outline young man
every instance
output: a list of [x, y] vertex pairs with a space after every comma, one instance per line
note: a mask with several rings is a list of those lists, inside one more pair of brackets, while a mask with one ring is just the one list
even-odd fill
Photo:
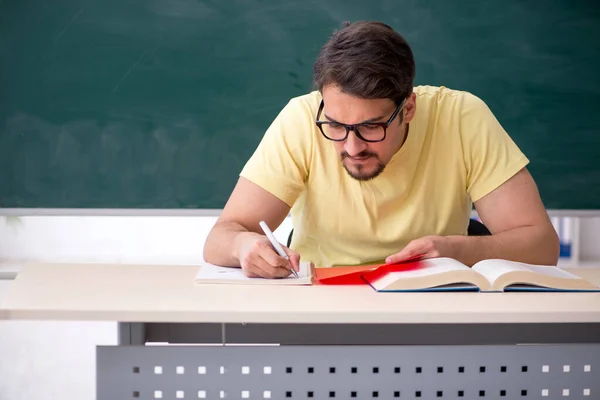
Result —
[[[536, 185], [526, 168], [528, 161], [501, 126], [483, 101], [467, 92], [427, 86], [413, 87], [415, 69], [412, 51], [403, 38], [387, 25], [375, 22], [360, 22], [347, 25], [332, 36], [322, 49], [314, 66], [314, 77], [318, 90], [291, 100], [271, 124], [255, 152], [245, 166], [227, 204], [205, 242], [204, 255], [206, 262], [242, 268], [248, 276], [277, 277], [289, 276], [290, 268], [297, 269], [300, 257], [319, 266], [364, 264], [370, 262], [393, 262], [421, 253], [428, 257], [451, 257], [470, 265], [482, 259], [500, 258], [538, 264], [556, 264], [559, 251], [558, 239], [539, 196]], [[294, 229], [293, 239], [288, 252], [290, 262], [276, 253], [258, 225], [262, 219], [275, 230], [291, 210]], [[466, 236], [472, 204], [492, 236]]]

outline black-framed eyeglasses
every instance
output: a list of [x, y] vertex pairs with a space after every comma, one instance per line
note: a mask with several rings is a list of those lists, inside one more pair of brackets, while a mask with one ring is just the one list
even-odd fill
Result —
[[403, 108], [406, 101], [406, 97], [396, 108], [390, 117], [387, 122], [374, 122], [362, 123], [350, 125], [332, 121], [320, 121], [319, 119], [324, 107], [324, 100], [321, 101], [315, 121], [321, 132], [326, 139], [334, 141], [345, 141], [349, 134], [353, 130], [358, 138], [366, 142], [379, 142], [385, 140], [387, 132], [389, 126]]

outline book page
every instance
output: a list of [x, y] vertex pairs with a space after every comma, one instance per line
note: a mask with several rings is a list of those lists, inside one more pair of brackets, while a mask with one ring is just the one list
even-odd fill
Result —
[[393, 272], [389, 274], [398, 274], [397, 278], [411, 278], [438, 274], [444, 272], [460, 270], [470, 270], [470, 268], [458, 261], [450, 258], [435, 258], [431, 259], [425, 259], [418, 262], [424, 264], [423, 268], [399, 272]]
[[481, 261], [473, 266], [473, 270], [485, 276], [490, 282], [492, 284], [501, 276], [509, 272], [518, 271], [523, 271], [539, 273], [539, 274], [561, 278], [579, 279], [578, 277], [561, 269], [554, 266], [541, 266], [505, 260], [490, 259], [488, 260]]
[[514, 271], [529, 271], [528, 269], [518, 263], [515, 263], [504, 260], [496, 260], [493, 259], [481, 261], [475, 264], [472, 269], [484, 276], [492, 285], [498, 278], [506, 273]]
[[310, 263], [301, 261], [297, 279], [292, 273], [286, 278], [273, 279], [261, 278], [250, 278], [245, 275], [241, 268], [220, 266], [204, 262], [203, 261], [195, 277], [195, 283], [213, 283], [246, 284], [270, 284], [291, 285], [310, 284], [312, 279]]
[[389, 280], [390, 283], [397, 280], [434, 275], [446, 272], [461, 270], [470, 270], [470, 268], [456, 260], [449, 258], [437, 258], [433, 259], [425, 259], [418, 262], [423, 264], [422, 268], [398, 272], [391, 272], [381, 279]]
[[[378, 279], [369, 282], [377, 291], [396, 290], [429, 290], [429, 288], [436, 288], [436, 290], [452, 290], [478, 288], [485, 288], [488, 284], [485, 278], [473, 271], [467, 266], [454, 259], [446, 258], [437, 258], [433, 259], [427, 259], [419, 261], [420, 268], [401, 271], [390, 272]], [[439, 275], [439, 279], [435, 278]]]
[[543, 266], [526, 264], [520, 263], [521, 265], [526, 267], [529, 270], [533, 272], [545, 275], [561, 278], [576, 279], [580, 279], [579, 277], [561, 269], [557, 267], [553, 266]]

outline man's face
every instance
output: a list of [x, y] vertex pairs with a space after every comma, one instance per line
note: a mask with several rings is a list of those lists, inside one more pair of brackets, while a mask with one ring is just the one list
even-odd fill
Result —
[[[392, 157], [401, 148], [407, 129], [407, 125], [414, 112], [414, 93], [407, 100], [403, 108], [387, 128], [385, 140], [378, 142], [366, 142], [357, 137], [354, 131], [350, 132], [346, 140], [339, 142], [331, 141], [340, 156], [342, 164], [350, 176], [358, 180], [365, 181], [374, 178], [380, 174]], [[337, 86], [325, 86], [322, 91], [324, 106], [320, 119], [346, 124], [356, 124], [370, 122], [387, 122], [398, 106], [391, 99], [363, 99], [344, 93]]]

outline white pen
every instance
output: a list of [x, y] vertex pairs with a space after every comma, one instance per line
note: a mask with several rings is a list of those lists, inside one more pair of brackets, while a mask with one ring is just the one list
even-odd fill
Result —
[[[259, 224], [262, 229], [272, 245], [276, 251], [279, 255], [285, 258], [289, 261], [289, 257], [275, 237], [271, 230], [264, 221], [260, 221]], [[295, 277], [298, 278], [298, 273], [293, 269], [293, 265], [291, 270]]]

